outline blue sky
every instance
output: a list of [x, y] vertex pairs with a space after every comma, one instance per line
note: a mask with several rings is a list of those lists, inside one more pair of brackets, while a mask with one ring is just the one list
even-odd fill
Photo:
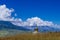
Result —
[[[8, 8], [12, 8], [16, 11], [13, 13], [17, 13], [18, 17], [17, 15], [17, 18], [21, 18], [21, 19], [25, 20], [30, 17], [35, 17], [35, 16], [39, 17], [44, 20], [53, 21], [55, 23], [60, 24], [60, 0], [0, 0], [0, 5], [5, 4]], [[12, 14], [12, 16], [13, 16], [13, 15]]]

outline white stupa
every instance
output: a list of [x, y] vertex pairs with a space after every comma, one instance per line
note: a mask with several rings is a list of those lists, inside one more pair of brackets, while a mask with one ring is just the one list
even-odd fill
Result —
[[35, 28], [33, 33], [35, 34], [38, 33], [38, 26], [35, 27], [37, 28]]

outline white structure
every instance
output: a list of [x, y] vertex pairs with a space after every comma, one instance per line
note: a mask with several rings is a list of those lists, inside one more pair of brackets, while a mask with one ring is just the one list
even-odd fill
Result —
[[33, 33], [35, 34], [38, 33], [38, 27], [36, 25], [36, 28], [35, 28]]

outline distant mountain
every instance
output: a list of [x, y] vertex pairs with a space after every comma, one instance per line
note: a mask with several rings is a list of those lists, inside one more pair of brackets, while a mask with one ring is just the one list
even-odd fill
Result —
[[[9, 21], [0, 21], [0, 30], [5, 29], [12, 29], [16, 30], [29, 31], [34, 31], [34, 30], [36, 27], [36, 25], [30, 27], [26, 26], [27, 27], [18, 26], [13, 24]], [[41, 32], [60, 32], [60, 29], [58, 28], [47, 26], [38, 26], [38, 31]], [[31, 29], [30, 30], [30, 28], [31, 28]]]
[[19, 34], [23, 33], [21, 34], [26, 33], [30, 33], [31, 31], [31, 29], [25, 27], [14, 25], [10, 22], [12, 21], [0, 21], [0, 37], [10, 36], [13, 35]]
[[3, 29], [12, 29], [21, 30], [25, 31], [29, 31], [31, 30], [25, 27], [13, 25], [11, 22], [7, 21], [0, 21], [0, 30]]
[[[34, 32], [34, 30], [36, 27], [36, 25], [32, 26], [23, 26], [25, 27], [21, 26], [18, 26], [11, 23], [11, 21], [0, 21], [0, 37], [9, 36], [18, 34], [25, 33], [29, 33]], [[53, 27], [47, 26], [37, 26], [38, 28], [38, 32], [41, 32], [39, 33], [44, 32], [44, 33], [47, 32], [60, 32], [60, 28]]]
[[42, 32], [60, 32], [60, 29], [58, 28], [47, 26], [39, 26], [38, 28], [39, 30], [37, 31]]
[[51, 26], [31, 26], [33, 30], [33, 32], [36, 27], [38, 28], [38, 32], [60, 32], [60, 28], [55, 27]]

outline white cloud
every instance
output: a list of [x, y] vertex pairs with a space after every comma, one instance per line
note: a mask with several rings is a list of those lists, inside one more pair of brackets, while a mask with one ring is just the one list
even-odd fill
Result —
[[[0, 5], [0, 20], [7, 21], [16, 21], [20, 20], [16, 18], [16, 19], [13, 17], [11, 15], [14, 10], [15, 9], [11, 8], [10, 9], [5, 6], [7, 5]], [[17, 16], [17, 14], [14, 15]]]
[[52, 26], [54, 24], [51, 22], [42, 20], [41, 18], [35, 17], [31, 17], [33, 18], [28, 18], [27, 21], [31, 27], [33, 25], [42, 26]]
[[16, 16], [17, 16], [16, 12], [15, 15]]
[[6, 5], [0, 5], [0, 20], [8, 20], [11, 16], [11, 12], [13, 12], [15, 10], [6, 8]]
[[[38, 26], [53, 26], [54, 24], [54, 23], [49, 21], [45, 21], [38, 17], [35, 17], [29, 18], [25, 21], [21, 21], [23, 20], [19, 18], [15, 18], [11, 16], [11, 15], [14, 10], [15, 9], [10, 8], [12, 9], [7, 8], [6, 5], [0, 5], [0, 20], [7, 21], [13, 21], [11, 23], [15, 25], [22, 26], [35, 26], [33, 25]], [[17, 16], [17, 14], [14, 15]]]
[[20, 26], [53, 26], [54, 25], [53, 22], [47, 21], [45, 21], [37, 17], [31, 17], [33, 18], [29, 18], [25, 21], [22, 21], [18, 22], [18, 25], [16, 21], [15, 24], [13, 21], [13, 24]]

